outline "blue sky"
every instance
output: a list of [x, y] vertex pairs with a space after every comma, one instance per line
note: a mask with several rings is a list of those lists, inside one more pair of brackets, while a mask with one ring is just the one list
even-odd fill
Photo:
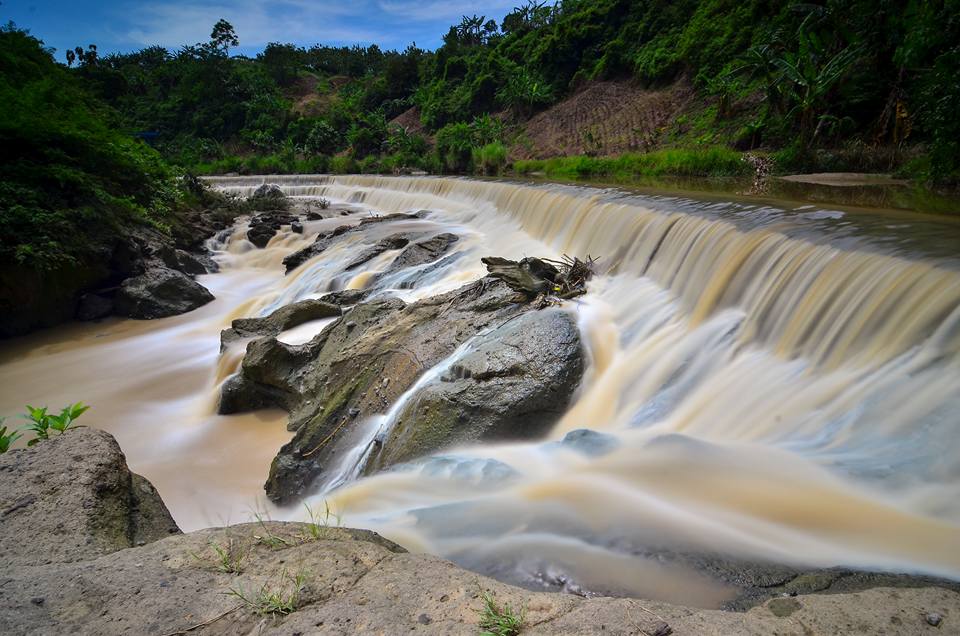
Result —
[[62, 60], [64, 50], [79, 45], [97, 44], [101, 53], [136, 50], [155, 43], [171, 48], [207, 40], [213, 24], [222, 16], [234, 25], [241, 43], [238, 51], [252, 56], [270, 42], [290, 42], [307, 46], [317, 43], [332, 44], [376, 43], [382, 47], [402, 49], [414, 41], [422, 48], [436, 48], [451, 24], [458, 22], [461, 15], [477, 13], [498, 20], [523, 0], [488, 0], [484, 3], [435, 0], [155, 0], [150, 2], [130, 0], [0, 0], [0, 22], [11, 20], [57, 50], [57, 57]]

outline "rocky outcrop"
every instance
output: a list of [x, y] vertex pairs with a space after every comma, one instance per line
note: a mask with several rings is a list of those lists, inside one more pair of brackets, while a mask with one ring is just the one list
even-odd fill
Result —
[[115, 440], [107, 433], [86, 427], [74, 429], [27, 449], [14, 450], [0, 456], [0, 480], [4, 484], [0, 492], [0, 571], [8, 572], [11, 567], [90, 560], [102, 555], [163, 538], [179, 531], [157, 492], [147, 480], [130, 472], [120, 449]]
[[251, 196], [252, 199], [267, 199], [284, 198], [285, 196], [280, 186], [276, 184], [268, 184], [264, 183], [255, 189], [254, 193]]
[[156, 319], [186, 313], [213, 301], [215, 297], [204, 287], [181, 272], [163, 267], [155, 267], [137, 276], [127, 279], [122, 283], [114, 301], [115, 311], [118, 315], [140, 319]]
[[[519, 317], [531, 307], [513, 302], [513, 292], [500, 281], [485, 279], [451, 292], [407, 305], [395, 297], [359, 303], [311, 341], [302, 345], [288, 345], [269, 337], [249, 342], [240, 373], [223, 386], [220, 410], [280, 406], [289, 410], [294, 439], [280, 450], [274, 462], [265, 488], [273, 501], [288, 502], [303, 494], [316, 480], [325, 478], [338, 458], [359, 441], [355, 435], [366, 418], [384, 413], [424, 372], [450, 356], [455, 349], [486, 329], [491, 331], [473, 342], [467, 354], [452, 367], [450, 381], [427, 387], [410, 411], [371, 468], [406, 460], [457, 443], [479, 439], [518, 439], [538, 436], [563, 412], [582, 375], [583, 363], [578, 332], [570, 317], [559, 310]], [[416, 419], [423, 419], [423, 426], [414, 426]]]
[[265, 317], [255, 318], [245, 318], [233, 320], [230, 328], [221, 332], [221, 352], [232, 343], [247, 338], [263, 336], [275, 336], [287, 330], [310, 321], [341, 316], [341, 309], [339, 303], [331, 303], [324, 300], [308, 299], [284, 306]]
[[561, 309], [525, 313], [470, 342], [468, 350], [454, 362], [447, 373], [418, 391], [403, 410], [369, 468], [378, 469], [417, 458], [451, 445], [493, 440], [533, 439], [545, 434], [566, 410], [582, 376], [584, 365], [578, 329], [572, 317]]
[[284, 225], [291, 225], [297, 221], [297, 217], [293, 215], [280, 211], [270, 211], [257, 214], [252, 217], [249, 223], [249, 228], [247, 232], [247, 239], [258, 248], [264, 248], [279, 230]]
[[270, 338], [250, 342], [240, 376], [291, 412], [290, 429], [297, 431], [292, 441], [283, 447], [274, 461], [266, 487], [269, 496], [276, 501], [289, 501], [303, 493], [325, 471], [343, 449], [349, 447], [354, 426], [368, 416], [384, 412], [416, 379], [420, 374], [450, 354], [459, 345], [483, 329], [524, 311], [522, 307], [511, 302], [512, 291], [497, 283], [479, 281], [458, 290], [408, 305], [394, 298], [359, 303], [311, 341], [302, 345], [287, 345]]
[[378, 241], [372, 245], [365, 248], [349, 262], [345, 269], [347, 271], [351, 270], [364, 264], [383, 253], [392, 250], [398, 250], [408, 245], [410, 240], [409, 236], [405, 234], [394, 234]]
[[647, 600], [580, 596], [522, 589], [470, 572], [434, 555], [412, 553], [373, 532], [305, 523], [249, 523], [179, 534], [156, 491], [143, 479], [128, 470], [116, 441], [105, 432], [80, 428], [31, 447], [0, 456], [0, 607], [0, 633], [12, 636], [73, 633], [102, 636], [137, 634], [262, 634], [280, 636], [295, 634], [478, 634], [486, 597], [523, 615], [522, 634], [691, 634], [714, 636], [730, 634], [804, 636], [811, 634], [870, 633], [896, 635], [957, 632], [960, 598], [955, 583], [869, 573], [861, 576], [822, 572], [799, 576], [766, 590], [742, 611], [706, 610]]
[[460, 239], [457, 235], [450, 233], [443, 233], [415, 243], [405, 248], [390, 265], [387, 271], [391, 272], [406, 268], [417, 266], [435, 261], [448, 251], [453, 244]]
[[[282, 260], [288, 274], [305, 262], [321, 254], [345, 234], [365, 230], [371, 225], [389, 222], [424, 218], [429, 212], [421, 211], [415, 214], [397, 213], [388, 215], [367, 217], [354, 224], [347, 224], [340, 226], [329, 232], [321, 233], [316, 236], [313, 244], [289, 255]], [[356, 266], [389, 249], [398, 249], [407, 243], [403, 243], [396, 247], [385, 246], [377, 252], [372, 252], [369, 256], [365, 256], [358, 262], [351, 266]], [[394, 238], [395, 244], [402, 236], [397, 234]]]
[[[517, 615], [523, 610], [523, 635], [658, 634], [725, 636], [732, 634], [751, 636], [862, 633], [910, 636], [923, 633], [955, 633], [960, 609], [960, 593], [941, 587], [899, 588], [882, 587], [864, 591], [772, 598], [744, 612], [699, 609], [655, 601], [623, 598], [584, 598], [570, 594], [528, 591], [478, 575], [429, 554], [413, 554], [372, 532], [295, 523], [264, 522], [203, 530], [92, 558], [84, 562], [10, 567], [0, 577], [0, 633], [16, 636], [74, 633], [104, 636], [133, 634], [264, 635], [268, 636], [369, 634], [386, 636], [403, 633], [476, 636], [487, 596], [500, 608], [508, 604]], [[289, 603], [284, 613], [269, 613], [260, 593]], [[935, 614], [940, 629], [932, 628], [929, 616]]]

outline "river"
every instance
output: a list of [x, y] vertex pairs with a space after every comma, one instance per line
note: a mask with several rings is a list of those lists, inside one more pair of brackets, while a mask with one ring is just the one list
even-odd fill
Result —
[[[406, 222], [410, 229], [455, 232], [462, 240], [410, 290], [399, 275], [376, 277], [396, 253], [389, 251], [346, 276], [342, 268], [367, 234], [342, 243], [285, 277], [280, 260], [343, 219], [307, 221], [304, 235], [283, 231], [260, 251], [244, 240], [244, 226], [210, 241], [222, 272], [199, 278], [218, 299], [182, 317], [142, 322], [115, 319], [61, 327], [4, 343], [0, 352], [0, 415], [14, 415], [26, 403], [56, 407], [80, 399], [94, 406], [82, 421], [115, 434], [133, 469], [152, 480], [184, 530], [248, 520], [253, 510], [277, 519], [303, 519], [305, 508], [277, 509], [264, 500], [261, 487], [274, 453], [291, 435], [279, 410], [236, 416], [215, 416], [218, 386], [239, 367], [242, 348], [219, 353], [218, 333], [236, 317], [264, 315], [284, 304], [337, 289], [366, 287], [410, 301], [457, 287], [484, 274], [480, 256], [599, 256], [599, 272], [586, 295], [566, 305], [577, 316], [590, 364], [572, 407], [544, 441], [460, 448], [402, 469], [345, 482], [307, 499], [315, 510], [331, 506], [345, 525], [375, 529], [410, 549], [436, 553], [481, 572], [533, 587], [566, 586], [716, 607], [732, 593], [683, 559], [663, 559], [664, 554], [720, 554], [726, 557], [807, 566], [848, 566], [960, 577], [960, 223], [956, 218], [843, 206], [566, 185], [435, 178], [304, 176], [265, 178], [296, 198], [324, 197], [358, 216], [430, 209], [426, 219]], [[615, 437], [616, 449], [600, 456], [584, 455], [555, 442], [583, 427]], [[264, 177], [214, 178], [225, 191], [248, 195]], [[303, 343], [326, 325], [313, 322], [280, 338]]]

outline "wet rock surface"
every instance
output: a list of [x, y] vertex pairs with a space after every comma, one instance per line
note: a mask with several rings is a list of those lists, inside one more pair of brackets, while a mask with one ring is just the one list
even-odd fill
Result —
[[247, 239], [257, 247], [264, 248], [280, 229], [284, 225], [291, 225], [299, 220], [297, 217], [282, 211], [269, 211], [259, 213], [253, 216], [249, 223], [249, 228], [247, 232]]
[[290, 346], [270, 338], [251, 341], [242, 365], [241, 380], [259, 388], [259, 395], [270, 394], [278, 405], [291, 410], [290, 429], [297, 431], [293, 440], [282, 448], [275, 460], [266, 487], [269, 496], [276, 501], [290, 501], [305, 492], [353, 442], [352, 430], [368, 416], [384, 413], [421, 374], [447, 356], [470, 337], [528, 309], [511, 301], [512, 292], [499, 282], [486, 280], [408, 305], [394, 298], [359, 303], [307, 344]]
[[457, 235], [450, 233], [442, 233], [430, 238], [414, 243], [405, 248], [390, 265], [387, 271], [391, 272], [406, 268], [417, 266], [435, 261], [448, 251], [453, 244], [460, 239]]
[[545, 434], [566, 410], [582, 376], [584, 364], [578, 328], [570, 314], [560, 310], [546, 310], [525, 313], [474, 339], [463, 356], [456, 360], [447, 373], [419, 390], [410, 400], [369, 468], [376, 469], [411, 460], [452, 445], [483, 441], [535, 439]]
[[265, 317], [255, 318], [245, 318], [233, 320], [230, 328], [221, 332], [221, 351], [231, 344], [243, 339], [260, 336], [275, 336], [284, 331], [310, 321], [341, 316], [341, 309], [339, 305], [322, 300], [308, 299], [283, 306]]
[[[381, 216], [374, 216], [362, 218], [357, 222], [339, 226], [331, 231], [318, 234], [312, 244], [285, 257], [282, 261], [288, 274], [307, 261], [321, 254], [330, 247], [341, 237], [349, 233], [354, 233], [362, 231], [375, 224], [423, 218], [426, 214], [422, 212], [415, 214], [399, 213]], [[401, 242], [402, 238], [409, 241], [409, 236], [398, 234], [392, 237], [392, 247], [389, 241], [377, 249], [373, 246], [368, 248], [355, 259], [349, 267], [355, 267], [366, 262], [388, 249], [398, 249], [404, 246], [407, 242]]]
[[185, 313], [200, 307], [214, 300], [214, 296], [203, 286], [181, 272], [163, 267], [155, 267], [137, 276], [126, 279], [121, 285], [114, 302], [115, 311], [118, 315], [139, 319], [156, 319]]

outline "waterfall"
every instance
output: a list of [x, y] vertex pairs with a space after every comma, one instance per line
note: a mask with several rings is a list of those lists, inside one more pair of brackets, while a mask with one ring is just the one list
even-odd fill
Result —
[[[71, 327], [22, 340], [0, 369], [7, 416], [26, 403], [93, 402], [90, 418], [117, 435], [132, 467], [155, 483], [183, 528], [245, 520], [244, 511], [254, 506], [272, 454], [289, 437], [279, 412], [215, 417], [210, 396], [239, 365], [239, 343], [218, 356], [218, 333], [235, 318], [266, 315], [289, 303], [350, 287], [413, 301], [457, 288], [484, 275], [481, 256], [599, 256], [600, 273], [568, 308], [577, 316], [589, 364], [576, 400], [543, 441], [464, 446], [365, 478], [356, 469], [403, 402], [369, 419], [344, 451], [337, 477], [313, 501], [327, 499], [348, 525], [374, 529], [411, 549], [426, 550], [503, 579], [535, 587], [559, 580], [597, 591], [717, 605], [730, 591], [690, 569], [692, 554], [812, 566], [883, 568], [960, 578], [960, 314], [959, 222], [948, 217], [715, 198], [692, 198], [587, 187], [453, 178], [301, 175], [211, 178], [209, 183], [229, 193], [248, 195], [263, 182], [278, 183], [290, 197], [327, 198], [335, 215], [305, 222], [303, 235], [282, 230], [261, 250], [246, 241], [243, 223], [211, 243], [222, 272], [202, 279], [218, 300], [192, 313], [147, 324], [121, 321]], [[391, 271], [392, 250], [344, 272], [359, 251], [395, 232], [426, 236], [449, 231], [461, 237], [443, 258], [410, 270]], [[286, 275], [281, 260], [326, 232], [367, 215], [423, 211], [427, 214], [351, 233]], [[569, 433], [590, 428], [614, 441], [605, 454], [583, 453]], [[288, 342], [303, 342], [326, 324], [318, 321], [280, 334]], [[403, 400], [439, 374], [443, 364], [421, 377]], [[299, 509], [270, 511], [275, 518], [302, 517]]]

